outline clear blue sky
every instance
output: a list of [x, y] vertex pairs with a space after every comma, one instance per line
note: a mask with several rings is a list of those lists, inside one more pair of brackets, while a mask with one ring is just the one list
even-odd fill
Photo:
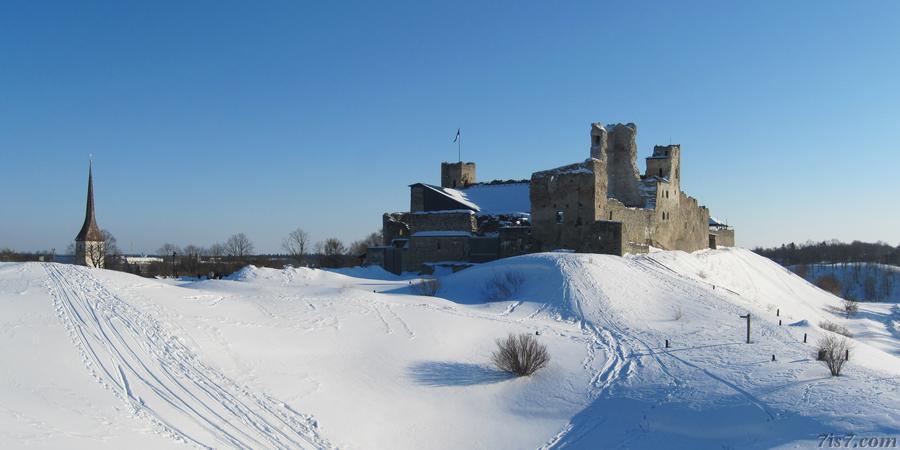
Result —
[[463, 128], [463, 159], [477, 161], [479, 179], [526, 178], [534, 171], [583, 160], [589, 153], [589, 123], [637, 122], [640, 166], [654, 144], [682, 144], [684, 189], [734, 226], [741, 246], [836, 238], [900, 243], [900, 88], [900, 2], [456, 2], [220, 2], [70, 2], [8, 1], [0, 4], [0, 188], [3, 194], [0, 246], [21, 250], [66, 249], [82, 224], [88, 153], [94, 153], [98, 224], [114, 233], [124, 251], [154, 251], [163, 243], [207, 245], [245, 231], [261, 251], [278, 251], [282, 237], [299, 225], [319, 240], [333, 235], [350, 242], [380, 227], [381, 212], [408, 209], [408, 183], [439, 182], [439, 161], [455, 159], [454, 132]]

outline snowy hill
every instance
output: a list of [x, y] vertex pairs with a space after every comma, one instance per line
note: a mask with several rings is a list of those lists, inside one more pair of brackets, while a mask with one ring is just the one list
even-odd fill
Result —
[[870, 263], [840, 263], [836, 264], [808, 264], [791, 266], [790, 269], [810, 282], [815, 283], [824, 277], [833, 277], [842, 297], [855, 299], [863, 301], [874, 301], [900, 303], [900, 267], [890, 265]]
[[[858, 317], [847, 320], [835, 311], [841, 302], [767, 259], [738, 248], [693, 253], [661, 252], [629, 257], [559, 253], [534, 254], [492, 262], [443, 277], [437, 298], [410, 295], [411, 280], [371, 269], [331, 272], [301, 268], [277, 270], [248, 267], [229, 280], [173, 284], [115, 272], [52, 264], [0, 264], [0, 359], [0, 440], [6, 447], [155, 448], [180, 445], [271, 448], [727, 448], [816, 447], [819, 434], [853, 432], [860, 436], [900, 435], [900, 349], [895, 304], [864, 304]], [[530, 378], [511, 378], [487, 365], [496, 338], [511, 332], [535, 333], [550, 348], [551, 364]], [[855, 345], [844, 376], [833, 378], [812, 356], [821, 321], [835, 322], [853, 331]], [[521, 279], [507, 300], [497, 301], [491, 280]], [[752, 313], [752, 344], [744, 344], [745, 323], [738, 315]]]

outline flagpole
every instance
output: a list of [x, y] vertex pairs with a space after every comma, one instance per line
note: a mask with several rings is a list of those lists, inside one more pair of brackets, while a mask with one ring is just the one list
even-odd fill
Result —
[[458, 146], [458, 159], [460, 163], [461, 161], [461, 134], [459, 134], [459, 136], [457, 140]]

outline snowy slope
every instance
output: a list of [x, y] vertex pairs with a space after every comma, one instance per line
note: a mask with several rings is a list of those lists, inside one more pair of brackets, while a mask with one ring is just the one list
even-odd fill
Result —
[[[118, 447], [155, 448], [178, 442], [212, 447], [473, 448], [753, 448], [816, 446], [820, 432], [853, 432], [861, 436], [900, 435], [900, 356], [895, 324], [873, 310], [849, 320], [834, 312], [840, 301], [770, 261], [743, 249], [694, 252], [661, 252], [629, 257], [559, 253], [534, 254], [492, 262], [441, 278], [440, 298], [409, 295], [409, 279], [370, 269], [333, 272], [301, 268], [281, 270], [246, 268], [230, 280], [173, 284], [116, 272], [38, 263], [0, 265], [0, 358], [8, 363], [0, 374], [0, 442], [49, 447]], [[528, 379], [512, 379], [487, 365], [494, 340], [511, 332], [535, 333], [551, 349], [551, 365]], [[811, 356], [823, 319], [847, 326], [857, 335], [845, 376], [833, 378]], [[486, 302], [488, 281], [507, 272], [519, 274], [524, 281], [510, 301]], [[748, 312], [753, 316], [752, 344], [743, 343], [745, 322], [737, 317]]]
[[890, 265], [870, 263], [841, 263], [837, 264], [812, 264], [796, 266], [790, 266], [791, 270], [803, 276], [807, 280], [814, 283], [822, 277], [831, 276], [836, 279], [840, 287], [842, 297], [868, 301], [900, 303], [900, 267]]

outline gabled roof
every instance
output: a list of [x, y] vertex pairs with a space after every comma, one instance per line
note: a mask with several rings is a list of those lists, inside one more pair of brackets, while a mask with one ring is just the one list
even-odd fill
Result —
[[90, 241], [98, 242], [104, 240], [102, 233], [97, 225], [94, 210], [94, 208], [92, 174], [92, 163], [89, 167], [89, 174], [85, 220], [83, 225], [75, 240], [79, 242]]

